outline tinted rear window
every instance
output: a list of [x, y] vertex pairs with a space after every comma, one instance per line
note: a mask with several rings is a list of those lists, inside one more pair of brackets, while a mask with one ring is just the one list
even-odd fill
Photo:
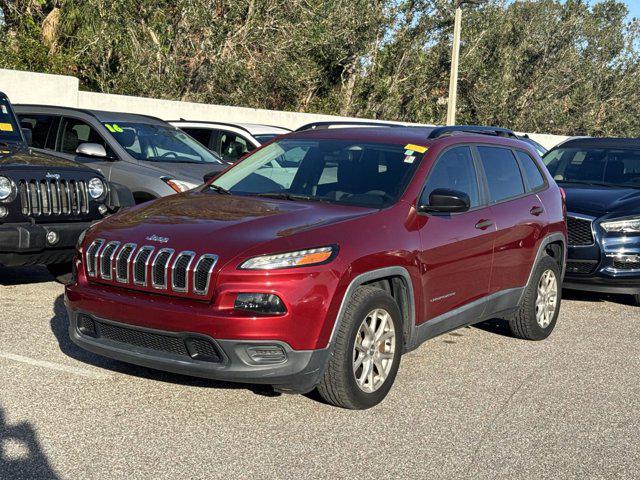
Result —
[[510, 149], [496, 147], [478, 146], [480, 157], [487, 179], [490, 197], [490, 201], [493, 203], [523, 194], [525, 191], [521, 173], [517, 161]]

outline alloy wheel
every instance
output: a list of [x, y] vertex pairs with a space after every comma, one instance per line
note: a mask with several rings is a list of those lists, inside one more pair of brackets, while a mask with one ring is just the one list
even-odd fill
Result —
[[553, 270], [547, 268], [543, 273], [538, 284], [536, 301], [535, 303], [536, 321], [541, 328], [545, 328], [549, 326], [554, 316], [558, 300], [558, 284], [556, 276]]
[[394, 323], [390, 314], [385, 309], [375, 309], [368, 314], [357, 329], [353, 352], [353, 373], [359, 388], [366, 393], [372, 393], [379, 389], [385, 382], [393, 365], [396, 348], [396, 335]]

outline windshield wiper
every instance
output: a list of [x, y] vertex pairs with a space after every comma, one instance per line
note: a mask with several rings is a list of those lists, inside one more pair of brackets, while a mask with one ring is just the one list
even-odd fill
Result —
[[220, 194], [227, 195], [232, 195], [232, 193], [228, 190], [220, 186], [214, 184], [210, 184], [209, 187], [211, 189], [215, 191]]
[[253, 196], [264, 197], [294, 201], [300, 201], [298, 200], [306, 201], [325, 202], [329, 201], [318, 197], [301, 194], [295, 194], [284, 192], [264, 192], [266, 193], [261, 193], [249, 194]]

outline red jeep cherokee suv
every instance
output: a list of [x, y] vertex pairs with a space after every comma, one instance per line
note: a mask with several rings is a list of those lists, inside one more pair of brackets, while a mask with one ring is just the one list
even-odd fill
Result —
[[368, 408], [380, 402], [391, 388], [403, 353], [440, 334], [491, 318], [507, 318], [514, 336], [537, 341], [550, 335], [558, 315], [567, 244], [563, 198], [533, 148], [522, 142], [500, 136], [502, 131], [484, 127], [322, 129], [293, 133], [269, 143], [199, 188], [129, 209], [93, 225], [79, 243], [74, 281], [65, 288], [72, 340], [81, 347], [112, 358], [157, 369], [222, 380], [270, 384], [278, 391], [303, 393], [317, 387], [323, 399], [345, 408]]

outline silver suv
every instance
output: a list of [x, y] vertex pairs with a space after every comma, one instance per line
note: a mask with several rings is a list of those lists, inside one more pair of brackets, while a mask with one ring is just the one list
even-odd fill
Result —
[[155, 117], [135, 114], [88, 110], [66, 107], [31, 105], [14, 105], [15, 111], [23, 127], [32, 129], [32, 148], [81, 163], [98, 170], [111, 181], [126, 185], [132, 192], [137, 203], [191, 189], [201, 184], [204, 175], [224, 169], [227, 164], [216, 154], [179, 129]]

